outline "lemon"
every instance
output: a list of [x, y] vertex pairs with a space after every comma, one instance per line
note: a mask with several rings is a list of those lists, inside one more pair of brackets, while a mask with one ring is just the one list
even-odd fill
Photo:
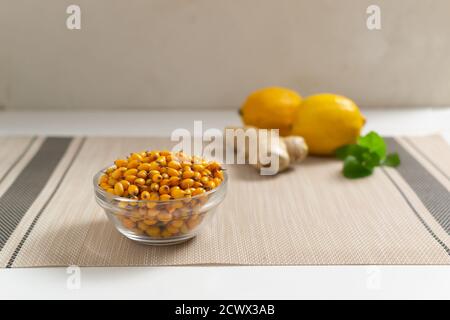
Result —
[[264, 129], [280, 129], [280, 135], [285, 136], [290, 134], [295, 115], [302, 101], [301, 95], [289, 89], [278, 87], [271, 87], [259, 90], [251, 94], [244, 103], [240, 111], [244, 124]]
[[334, 154], [335, 150], [343, 145], [355, 143], [360, 134], [361, 130], [365, 123], [365, 119], [361, 113], [357, 105], [351, 100], [342, 96], [331, 94], [321, 94], [307, 97], [300, 106], [296, 115], [291, 134], [303, 136], [309, 148], [311, 154], [318, 155], [330, 155]]

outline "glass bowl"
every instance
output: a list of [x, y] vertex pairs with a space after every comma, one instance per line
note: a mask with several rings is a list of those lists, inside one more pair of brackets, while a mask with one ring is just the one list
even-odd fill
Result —
[[93, 182], [96, 200], [99, 205], [103, 208], [108, 218], [114, 225], [119, 232], [130, 239], [144, 244], [153, 245], [167, 245], [181, 243], [196, 236], [202, 227], [211, 222], [217, 207], [224, 199], [227, 191], [228, 175], [224, 169], [224, 180], [218, 187], [202, 194], [189, 198], [173, 199], [165, 201], [135, 200], [114, 195], [103, 190], [98, 184], [100, 177], [106, 172], [103, 169], [94, 176]]

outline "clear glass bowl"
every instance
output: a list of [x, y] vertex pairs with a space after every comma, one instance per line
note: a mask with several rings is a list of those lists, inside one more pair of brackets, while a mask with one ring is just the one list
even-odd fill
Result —
[[114, 225], [120, 233], [130, 239], [144, 244], [155, 245], [164, 245], [175, 244], [183, 242], [196, 236], [201, 229], [203, 227], [212, 221], [216, 209], [225, 197], [227, 189], [228, 177], [224, 170], [224, 180], [217, 188], [196, 196], [189, 198], [174, 199], [166, 201], [133, 200], [128, 198], [118, 197], [103, 190], [98, 184], [100, 177], [104, 174], [105, 169], [96, 174], [93, 180], [96, 200], [99, 205], [103, 208], [108, 218]]

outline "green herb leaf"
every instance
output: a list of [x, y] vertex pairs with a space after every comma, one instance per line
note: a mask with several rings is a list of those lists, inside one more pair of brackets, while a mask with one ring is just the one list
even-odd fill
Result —
[[400, 159], [399, 155], [396, 153], [391, 153], [393, 154], [389, 154], [383, 162], [383, 165], [391, 167], [395, 167], [399, 166], [401, 162]]
[[364, 177], [371, 175], [375, 167], [385, 165], [385, 166], [396, 167], [400, 164], [400, 159], [397, 153], [390, 154], [386, 156], [387, 150], [386, 144], [382, 137], [375, 132], [371, 132], [366, 135], [359, 138], [356, 144], [352, 144], [344, 146], [336, 150], [336, 157], [344, 161], [343, 173], [345, 177], [353, 179]]
[[375, 167], [380, 165], [380, 159], [377, 153], [367, 151], [362, 154], [360, 158], [357, 157], [357, 158], [361, 164], [362, 165], [367, 168], [373, 169]]
[[343, 171], [344, 176], [348, 178], [353, 179], [365, 177], [371, 175], [373, 171], [373, 168], [369, 168], [364, 166], [360, 163], [356, 157], [350, 155], [348, 156], [347, 156], [344, 162], [344, 166]]
[[382, 137], [377, 134], [378, 133], [371, 131], [373, 132], [370, 132], [366, 135], [359, 138], [357, 144], [364, 147], [368, 148], [370, 152], [377, 154], [380, 160], [384, 160], [386, 156], [386, 152], [387, 148], [385, 142]]
[[354, 156], [359, 159], [362, 159], [362, 156], [364, 153], [369, 151], [369, 149], [355, 144], [349, 144], [351, 145], [346, 145], [337, 149], [336, 154], [337, 158], [342, 159], [340, 160], [345, 160], [347, 156], [351, 155]]

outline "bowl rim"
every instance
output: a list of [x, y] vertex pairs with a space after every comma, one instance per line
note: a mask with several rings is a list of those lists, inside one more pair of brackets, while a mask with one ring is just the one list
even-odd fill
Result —
[[224, 178], [222, 183], [217, 187], [204, 193], [188, 198], [183, 197], [183, 198], [164, 200], [136, 200], [128, 198], [117, 196], [107, 192], [100, 187], [98, 183], [99, 179], [101, 175], [105, 174], [107, 169], [111, 168], [113, 166], [108, 166], [99, 171], [94, 175], [93, 180], [94, 190], [96, 194], [98, 193], [104, 196], [109, 198], [109, 201], [128, 202], [135, 204], [144, 203], [168, 203], [180, 201], [184, 201], [188, 199], [193, 200], [209, 195], [214, 194], [220, 190], [223, 190], [226, 186], [228, 182], [228, 174], [226, 168], [222, 168], [224, 174]]

